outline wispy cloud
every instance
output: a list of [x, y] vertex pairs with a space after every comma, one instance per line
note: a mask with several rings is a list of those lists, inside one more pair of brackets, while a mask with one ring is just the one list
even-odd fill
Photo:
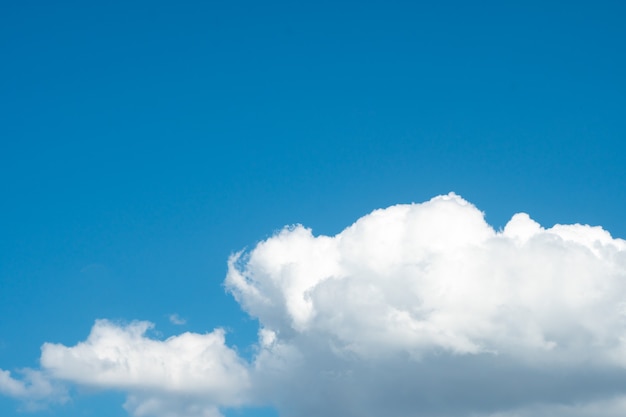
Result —
[[178, 314], [175, 313], [168, 316], [169, 320], [172, 324], [179, 325], [185, 325], [187, 321], [186, 319], [180, 317]]
[[43, 372], [31, 369], [23, 369], [18, 372], [23, 376], [19, 379], [13, 378], [10, 371], [0, 369], [0, 393], [20, 400], [23, 404], [23, 409], [27, 411], [33, 411], [45, 408], [52, 403], [63, 403], [67, 402], [69, 398], [66, 390], [58, 381], [52, 380]]
[[[502, 231], [494, 230], [475, 206], [452, 193], [421, 204], [399, 205], [374, 211], [335, 236], [316, 236], [304, 226], [288, 227], [247, 252], [231, 256], [226, 285], [245, 311], [260, 321], [257, 357], [246, 363], [225, 341], [224, 332], [218, 329], [206, 334], [185, 333], [165, 340], [150, 339], [145, 334], [152, 324], [138, 321], [125, 326], [98, 320], [86, 341], [70, 347], [46, 343], [42, 349], [42, 371], [56, 380], [129, 392], [125, 408], [135, 416], [217, 416], [221, 407], [272, 403], [285, 416], [330, 416], [360, 415], [477, 417], [546, 416], [612, 417], [623, 414], [626, 394], [626, 241], [614, 238], [602, 228], [575, 224], [544, 228], [524, 213], [515, 214]], [[20, 392], [23, 383], [4, 373], [4, 393]]]

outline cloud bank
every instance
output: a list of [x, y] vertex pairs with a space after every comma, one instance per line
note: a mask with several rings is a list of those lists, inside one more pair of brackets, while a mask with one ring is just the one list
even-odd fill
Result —
[[[146, 337], [150, 323], [138, 321], [124, 327], [105, 321], [97, 321], [88, 339], [72, 347], [44, 343], [41, 359], [42, 369], [51, 380], [128, 391], [127, 411], [136, 416], [218, 416], [220, 408], [264, 404], [274, 405], [283, 416], [421, 416], [436, 417], [617, 416], [626, 413], [626, 242], [597, 227], [575, 224], [543, 228], [524, 213], [515, 214], [501, 232], [493, 229], [475, 206], [452, 193], [421, 204], [397, 205], [369, 213], [335, 236], [316, 236], [302, 225], [288, 227], [250, 250], [230, 257], [225, 285], [248, 314], [258, 320], [260, 326], [256, 358], [247, 363], [225, 344], [224, 332], [219, 329], [205, 335], [186, 333], [163, 341]], [[0, 378], [5, 393], [13, 386]]]

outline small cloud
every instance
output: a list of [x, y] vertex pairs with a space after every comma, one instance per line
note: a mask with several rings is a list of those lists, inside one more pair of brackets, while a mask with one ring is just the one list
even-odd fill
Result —
[[169, 316], [169, 320], [172, 324], [177, 325], [182, 325], [186, 324], [187, 320], [183, 318], [182, 318], [177, 314], [172, 314], [170, 315]]
[[[106, 320], [97, 320], [88, 338], [74, 346], [46, 343], [42, 347], [41, 364], [46, 373], [55, 379], [89, 387], [125, 391], [129, 395], [125, 407], [133, 416], [169, 417], [173, 416], [190, 417], [220, 417], [218, 406], [238, 406], [244, 401], [249, 382], [249, 373], [245, 362], [225, 343], [224, 330], [216, 329], [210, 333], [201, 334], [188, 332], [162, 340], [152, 339], [145, 334], [155, 326], [150, 322], [136, 321], [126, 325], [118, 325]], [[13, 397], [25, 391], [23, 384], [17, 383], [6, 372], [0, 375], [0, 389], [3, 377], [6, 392]]]
[[22, 375], [21, 379], [13, 378], [10, 371], [0, 369], [0, 394], [15, 398], [22, 401], [22, 411], [35, 411], [47, 408], [48, 404], [55, 403], [63, 404], [69, 400], [66, 389], [56, 381], [52, 380], [43, 372], [27, 368], [17, 372]]

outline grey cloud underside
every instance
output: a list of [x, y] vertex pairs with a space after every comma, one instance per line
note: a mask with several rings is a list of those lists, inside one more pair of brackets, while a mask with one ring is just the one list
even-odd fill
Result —
[[[347, 361], [338, 361], [334, 358], [318, 358], [312, 355], [307, 357], [308, 363], [295, 366], [290, 373], [282, 373], [273, 377], [262, 375], [267, 387], [281, 387], [281, 391], [263, 393], [274, 398], [285, 416], [303, 415], [308, 416], [326, 415], [334, 417], [350, 415], [369, 417], [384, 415], [400, 417], [421, 416], [485, 416], [505, 410], [525, 409], [529, 404], [549, 404], [572, 405], [591, 402], [620, 395], [626, 385], [626, 372], [613, 369], [590, 369], [583, 367], [560, 369], [544, 369], [524, 366], [505, 357], [497, 357], [487, 354], [479, 354], [471, 357], [443, 355], [426, 356], [421, 363], [402, 357], [367, 363]], [[325, 366], [317, 367], [322, 362]]]
[[[42, 352], [42, 368], [50, 380], [128, 392], [127, 411], [134, 416], [216, 417], [220, 408], [271, 404], [285, 417], [347, 416], [432, 417], [615, 417], [626, 413], [626, 243], [599, 227], [564, 224], [545, 229], [524, 213], [516, 214], [502, 231], [495, 231], [476, 207], [452, 193], [421, 204], [401, 205], [375, 210], [335, 236], [316, 236], [304, 226], [290, 226], [246, 252], [232, 255], [225, 284], [246, 312], [260, 322], [259, 337], [253, 361], [245, 361], [226, 343], [222, 329], [205, 334], [184, 333], [162, 341], [147, 337], [150, 322], [134, 322], [126, 326], [99, 320], [86, 340], [72, 347], [45, 343]], [[22, 386], [4, 373], [4, 391]]]

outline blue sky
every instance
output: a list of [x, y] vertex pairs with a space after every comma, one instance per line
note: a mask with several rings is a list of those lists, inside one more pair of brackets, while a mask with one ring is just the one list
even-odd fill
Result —
[[[236, 301], [225, 281], [229, 256], [271, 237], [285, 225], [303, 224], [316, 234], [335, 235], [375, 209], [415, 202], [454, 192], [484, 212], [487, 223], [500, 231], [517, 212], [525, 212], [544, 227], [578, 223], [601, 226], [615, 237], [626, 237], [624, 179], [626, 175], [626, 74], [624, 8], [620, 2], [526, 2], [518, 4], [446, 2], [270, 2], [33, 2], [4, 3], [0, 7], [0, 196], [0, 367], [17, 377], [21, 368], [40, 369], [41, 346], [47, 342], [73, 346], [87, 338], [97, 318], [125, 324], [140, 319], [156, 324], [150, 336], [160, 340], [186, 332], [204, 333], [226, 328], [226, 344], [250, 361], [258, 353], [257, 332], [264, 313]], [[53, 404], [31, 415], [124, 416], [125, 391], [62, 380], [72, 399], [64, 405]], [[21, 400], [0, 395], [0, 414], [21, 415]], [[277, 415], [275, 410], [225, 409], [226, 416]], [[182, 326], [169, 322], [172, 313], [187, 320]], [[285, 417], [298, 408], [291, 403], [282, 410]]]

